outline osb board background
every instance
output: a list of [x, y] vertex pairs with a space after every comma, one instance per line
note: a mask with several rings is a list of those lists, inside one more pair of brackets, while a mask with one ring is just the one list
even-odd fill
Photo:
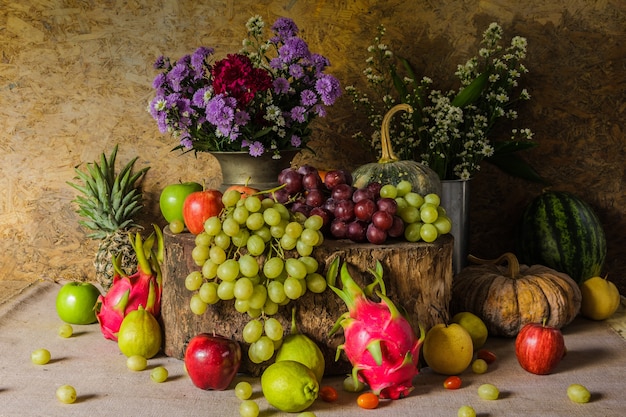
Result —
[[[161, 54], [176, 58], [200, 45], [215, 46], [221, 54], [238, 50], [246, 21], [251, 14], [260, 14], [269, 22], [280, 15], [294, 18], [314, 51], [321, 51], [331, 59], [333, 72], [346, 85], [360, 82], [366, 49], [379, 22], [389, 27], [388, 39], [397, 52], [410, 57], [419, 72], [432, 77], [444, 89], [452, 88], [455, 65], [474, 55], [482, 32], [492, 20], [500, 23], [509, 37], [516, 33], [529, 39], [528, 75], [523, 81], [534, 97], [521, 111], [521, 118], [535, 131], [540, 147], [525, 156], [558, 189], [577, 193], [596, 209], [606, 229], [609, 249], [606, 271], [625, 293], [626, 253], [623, 235], [626, 230], [624, 121], [626, 82], [626, 3], [620, 0], [560, 0], [547, 3], [543, 0], [392, 0], [383, 2], [372, 0], [199, 1], [185, 0], [0, 0], [0, 279], [92, 279], [91, 259], [97, 244], [86, 239], [71, 202], [75, 194], [66, 183], [74, 177], [74, 167], [93, 160], [119, 142], [121, 163], [138, 154], [138, 166], [152, 166], [143, 183], [146, 207], [142, 222], [162, 221], [156, 204], [161, 187], [178, 180], [206, 181], [208, 186], [218, 186], [221, 175], [212, 156], [203, 155], [197, 160], [170, 152], [174, 141], [160, 134], [145, 108], [151, 96], [152, 62]], [[485, 164], [472, 183], [471, 253], [492, 258], [513, 247], [513, 227], [524, 207], [543, 187], [507, 177]], [[372, 158], [349, 138], [363, 118], [353, 113], [349, 100], [343, 99], [316, 128], [313, 146], [318, 154], [296, 158], [319, 166], [352, 168]]]

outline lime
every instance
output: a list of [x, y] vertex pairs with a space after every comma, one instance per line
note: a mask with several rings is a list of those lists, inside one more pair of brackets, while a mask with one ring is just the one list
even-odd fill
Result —
[[282, 411], [289, 412], [299, 412], [304, 410], [311, 406], [318, 396], [319, 384], [314, 373], [306, 366], [299, 362], [288, 360], [284, 360], [270, 365], [263, 373], [261, 377], [261, 385], [264, 396], [270, 405]]

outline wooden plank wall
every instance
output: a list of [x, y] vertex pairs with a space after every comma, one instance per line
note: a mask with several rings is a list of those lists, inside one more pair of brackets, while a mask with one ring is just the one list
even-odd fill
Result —
[[[529, 40], [529, 75], [524, 80], [534, 97], [519, 114], [536, 133], [540, 148], [527, 154], [529, 161], [559, 189], [578, 193], [598, 211], [609, 238], [609, 256], [606, 271], [613, 280], [623, 284], [626, 266], [623, 234], [626, 230], [624, 111], [626, 104], [626, 4], [620, 0], [576, 0], [548, 2], [541, 0], [450, 0], [390, 1], [361, 0], [209, 1], [175, 0], [0, 0], [0, 279], [92, 279], [91, 261], [96, 245], [87, 239], [70, 202], [76, 194], [65, 184], [74, 177], [74, 167], [93, 160], [119, 142], [121, 163], [139, 155], [138, 166], [152, 166], [143, 184], [146, 200], [143, 222], [161, 221], [156, 203], [161, 187], [176, 180], [204, 180], [210, 186], [218, 186], [221, 175], [212, 157], [202, 154], [198, 160], [169, 152], [175, 142], [159, 133], [145, 106], [151, 97], [152, 63], [161, 54], [176, 58], [202, 45], [215, 46], [220, 54], [236, 51], [244, 34], [244, 22], [253, 14], [260, 14], [269, 22], [280, 15], [294, 18], [314, 51], [322, 52], [331, 59], [333, 72], [346, 85], [360, 81], [367, 47], [379, 22], [388, 26], [388, 37], [397, 52], [410, 57], [416, 68], [446, 89], [452, 86], [454, 67], [475, 53], [482, 32], [491, 21], [500, 22], [508, 36], [523, 35]], [[487, 165], [472, 182], [472, 253], [490, 258], [512, 248], [513, 226], [525, 204], [542, 190], [540, 186], [509, 178]], [[350, 136], [363, 120], [354, 114], [346, 98], [333, 108], [328, 118], [317, 125], [313, 145], [318, 154], [297, 158], [322, 167], [354, 167], [370, 160], [366, 150], [358, 151]]]

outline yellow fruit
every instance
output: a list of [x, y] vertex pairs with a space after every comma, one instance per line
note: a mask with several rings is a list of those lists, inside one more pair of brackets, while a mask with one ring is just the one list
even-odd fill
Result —
[[470, 312], [462, 312], [455, 314], [451, 320], [452, 323], [457, 323], [467, 330], [472, 339], [474, 352], [476, 351], [484, 345], [488, 337], [488, 330], [481, 318]]
[[429, 367], [437, 373], [448, 375], [456, 375], [462, 373], [471, 363], [473, 356], [473, 344], [471, 336], [461, 325], [454, 323], [447, 325], [441, 323], [434, 326], [428, 331], [424, 340], [422, 349], [424, 358]]
[[313, 404], [318, 395], [319, 388], [319, 384], [314, 373], [306, 366], [297, 361], [284, 360], [286, 361], [276, 362], [268, 367], [263, 373], [261, 377], [261, 385], [264, 397], [272, 406], [282, 411], [293, 413], [303, 411]]
[[616, 286], [610, 281], [605, 278], [599, 277], [593, 277], [584, 281], [580, 286], [582, 299], [580, 312], [585, 317], [594, 320], [604, 320], [612, 316], [618, 308], [620, 303], [620, 295]]
[[128, 313], [121, 323], [118, 335], [118, 347], [123, 354], [128, 357], [138, 355], [148, 359], [153, 357], [160, 351], [162, 339], [160, 326], [158, 322], [151, 313], [145, 310], [141, 306], [136, 310]]

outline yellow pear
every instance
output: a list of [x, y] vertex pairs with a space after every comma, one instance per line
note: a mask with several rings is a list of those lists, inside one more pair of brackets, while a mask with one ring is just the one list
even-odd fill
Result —
[[467, 330], [472, 339], [474, 352], [484, 345], [488, 337], [488, 330], [485, 324], [481, 318], [470, 312], [459, 312], [452, 317], [451, 322], [459, 324]]
[[430, 368], [437, 373], [447, 375], [454, 375], [462, 373], [471, 363], [473, 356], [473, 344], [472, 339], [468, 331], [463, 327], [457, 323], [453, 323], [446, 325], [441, 323], [434, 326], [428, 331], [424, 340], [422, 348], [424, 359]]
[[584, 281], [580, 286], [582, 299], [580, 313], [585, 317], [594, 320], [604, 320], [612, 316], [618, 308], [620, 303], [620, 295], [616, 286], [610, 281], [605, 278], [596, 276]]

